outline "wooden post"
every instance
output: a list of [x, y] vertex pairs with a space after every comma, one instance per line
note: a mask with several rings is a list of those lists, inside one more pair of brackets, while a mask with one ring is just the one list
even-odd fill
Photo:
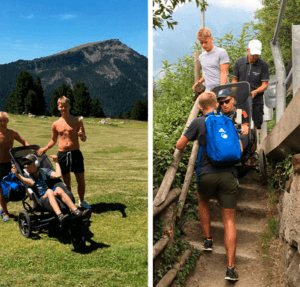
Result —
[[177, 213], [177, 218], [180, 218], [185, 202], [187, 194], [193, 174], [194, 170], [195, 164], [197, 157], [199, 149], [199, 144], [198, 140], [194, 141], [194, 142], [191, 154], [189, 161], [187, 170], [184, 182], [180, 196], [178, 202], [180, 205], [179, 209]]
[[195, 84], [200, 78], [200, 70], [201, 66], [199, 60], [199, 51], [195, 51], [194, 54], [194, 66], [195, 80]]

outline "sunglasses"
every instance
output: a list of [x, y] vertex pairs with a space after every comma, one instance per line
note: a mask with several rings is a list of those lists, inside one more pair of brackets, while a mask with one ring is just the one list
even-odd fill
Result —
[[231, 98], [229, 99], [218, 103], [222, 106], [224, 103], [228, 104], [230, 102]]

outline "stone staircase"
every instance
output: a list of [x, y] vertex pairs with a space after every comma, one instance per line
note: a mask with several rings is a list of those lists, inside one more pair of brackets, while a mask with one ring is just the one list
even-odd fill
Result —
[[[261, 287], [268, 286], [267, 281], [268, 270], [264, 266], [261, 253], [260, 255], [259, 237], [266, 228], [267, 220], [266, 222], [268, 195], [268, 187], [261, 185], [257, 179], [257, 174], [250, 172], [244, 179], [240, 180], [239, 191], [239, 199], [236, 214], [237, 244], [236, 257], [235, 263], [240, 278], [238, 282], [228, 282], [225, 278], [227, 260], [224, 243], [224, 231], [221, 212], [216, 200], [211, 200], [212, 222], [211, 230], [214, 241], [213, 252], [205, 252], [199, 257], [194, 270], [187, 278], [187, 280], [183, 286], [196, 287], [218, 287], [234, 285], [240, 287]], [[185, 239], [195, 248], [202, 249], [203, 237], [201, 225], [199, 221], [185, 223], [182, 229], [185, 234]]]

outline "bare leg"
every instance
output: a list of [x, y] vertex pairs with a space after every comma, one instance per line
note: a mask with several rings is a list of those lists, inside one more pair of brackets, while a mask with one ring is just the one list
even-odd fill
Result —
[[72, 211], [74, 212], [77, 208], [68, 195], [64, 192], [62, 188], [59, 187], [58, 186], [54, 192], [54, 196], [61, 198], [61, 199], [71, 210]]
[[1, 186], [0, 188], [0, 202], [3, 212], [3, 214], [7, 216], [9, 219], [9, 214], [7, 208], [7, 203], [3, 195], [3, 192]]
[[57, 215], [58, 215], [62, 212], [61, 211], [55, 198], [54, 192], [50, 189], [48, 189], [46, 193], [46, 194], [42, 197], [50, 199], [49, 200], [49, 202], [51, 206], [56, 214]]
[[71, 174], [69, 173], [64, 175], [63, 176], [63, 180], [66, 185], [67, 189], [72, 193], [71, 188]]
[[198, 211], [200, 219], [200, 220], [204, 234], [205, 237], [211, 237], [211, 219], [210, 204], [209, 199], [206, 199], [202, 198], [199, 194], [199, 202]]
[[85, 180], [84, 173], [75, 173], [75, 175], [77, 182], [77, 189], [79, 197], [79, 200], [82, 201], [84, 200], [85, 190]]
[[224, 237], [226, 252], [228, 264], [228, 267], [233, 267], [235, 262], [235, 257], [237, 241], [237, 234], [235, 226], [235, 209], [228, 209], [222, 208], [222, 212], [224, 227], [225, 234]]

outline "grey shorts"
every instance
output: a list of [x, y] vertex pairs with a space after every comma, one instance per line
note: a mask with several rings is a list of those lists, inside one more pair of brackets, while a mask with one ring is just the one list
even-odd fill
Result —
[[237, 205], [238, 188], [238, 179], [230, 172], [221, 172], [223, 173], [208, 174], [202, 175], [198, 184], [197, 190], [200, 196], [205, 199], [217, 198], [218, 201], [221, 207], [227, 209], [231, 208], [235, 209]]

